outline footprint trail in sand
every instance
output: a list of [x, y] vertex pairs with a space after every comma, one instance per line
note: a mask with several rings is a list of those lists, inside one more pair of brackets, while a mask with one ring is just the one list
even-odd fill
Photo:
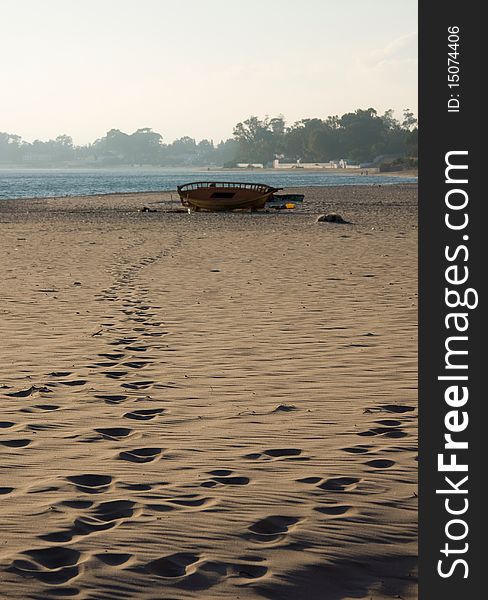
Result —
[[[167, 597], [175, 600], [257, 598], [340, 600], [343, 596], [415, 599], [416, 513], [416, 376], [415, 233], [412, 194], [406, 187], [389, 208], [390, 191], [378, 189], [383, 205], [359, 189], [351, 198], [347, 213], [360, 225], [344, 231], [340, 226], [315, 223], [315, 215], [219, 215], [141, 214], [131, 208], [131, 197], [111, 199], [119, 208], [110, 212], [100, 200], [103, 218], [81, 199], [78, 210], [66, 210], [62, 199], [35, 204], [28, 213], [11, 206], [4, 242], [13, 264], [0, 273], [11, 285], [6, 298], [5, 370], [0, 381], [0, 453], [2, 465], [0, 515], [5, 543], [0, 554], [2, 585], [11, 599], [72, 597], [78, 600]], [[10, 252], [21, 228], [28, 248], [22, 255]], [[375, 220], [387, 210], [389, 225], [377, 228]], [[385, 570], [394, 574], [382, 585]]]

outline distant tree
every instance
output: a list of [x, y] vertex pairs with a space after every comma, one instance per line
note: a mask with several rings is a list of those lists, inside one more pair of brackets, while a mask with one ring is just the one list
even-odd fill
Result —
[[94, 155], [98, 157], [105, 164], [157, 165], [161, 163], [162, 155], [162, 136], [158, 133], [154, 132], [151, 128], [140, 128], [131, 134], [127, 134], [117, 129], [110, 129], [105, 136], [94, 143], [90, 148]]
[[197, 144], [197, 148], [198, 152], [204, 154], [202, 153], [212, 152], [214, 149], [213, 141], [210, 141], [206, 139], [203, 139]]
[[284, 155], [288, 158], [296, 160], [302, 159], [306, 156], [308, 143], [307, 139], [308, 135], [306, 124], [308, 120], [302, 120], [293, 124], [287, 131], [285, 139]]
[[197, 146], [195, 139], [188, 136], [183, 136], [183, 137], [175, 140], [171, 145], [172, 152], [176, 154], [195, 154]]
[[285, 150], [286, 123], [282, 114], [277, 117], [269, 118], [269, 127], [273, 135], [273, 156], [267, 160], [271, 160], [276, 154], [280, 154]]
[[382, 135], [382, 140], [377, 144], [372, 146], [372, 153], [374, 156], [383, 155], [401, 155], [405, 153], [405, 132], [402, 128], [400, 123], [393, 115], [393, 110], [389, 109], [380, 117], [383, 123], [384, 127]]
[[169, 164], [176, 165], [189, 165], [198, 163], [198, 152], [196, 140], [188, 136], [183, 136], [169, 144], [167, 150], [167, 159]]
[[203, 139], [196, 146], [196, 160], [199, 165], [208, 165], [215, 164], [215, 148], [212, 140]]
[[285, 141], [285, 153], [287, 157], [305, 162], [326, 162], [336, 158], [341, 158], [342, 152], [342, 138], [338, 124], [315, 118], [311, 119], [304, 119], [297, 122], [287, 130]]
[[73, 142], [72, 137], [69, 136], [65, 134], [56, 137], [55, 141], [59, 146], [63, 146], [63, 147], [72, 149], [73, 147]]
[[365, 109], [358, 109], [353, 113], [347, 113], [342, 116], [340, 120], [340, 124], [344, 131], [345, 150], [348, 154], [343, 158], [348, 158], [360, 161], [367, 161], [372, 159], [374, 154], [382, 153], [384, 138], [385, 123], [383, 119], [379, 117], [376, 110], [372, 108]]
[[417, 126], [417, 120], [414, 115], [410, 110], [410, 109], [407, 108], [403, 110], [403, 117], [402, 128], [404, 129], [411, 130]]
[[308, 145], [309, 151], [309, 157], [315, 162], [328, 162], [342, 157], [344, 153], [343, 150], [342, 131], [336, 129], [332, 129], [324, 123], [322, 127], [315, 129], [310, 132], [310, 137]]
[[[234, 128], [233, 132], [234, 138], [238, 143], [239, 147], [238, 152], [238, 160], [243, 162], [266, 163], [273, 160], [277, 150], [277, 139], [272, 128], [268, 117], [262, 120], [255, 116], [251, 116], [246, 121], [238, 123]], [[272, 124], [279, 132], [280, 126], [278, 119]]]
[[112, 158], [111, 162], [128, 163], [129, 147], [129, 136], [125, 133], [117, 129], [112, 129], [107, 132], [105, 137], [94, 143], [95, 149], [100, 154], [107, 156], [111, 156]]
[[71, 160], [74, 155], [73, 139], [69, 136], [64, 134], [56, 137], [53, 143], [51, 140], [48, 144], [52, 147], [50, 148], [54, 161], [62, 162]]
[[0, 162], [9, 163], [21, 162], [24, 149], [24, 144], [20, 136], [4, 132], [0, 132]]
[[140, 128], [129, 136], [128, 145], [128, 157], [131, 164], [139, 164], [156, 165], [161, 163], [161, 154], [162, 136], [158, 133], [154, 132], [151, 128]]
[[236, 140], [231, 138], [220, 142], [216, 147], [214, 153], [214, 158], [215, 164], [217, 164], [229, 167], [235, 167], [237, 162], [237, 157], [239, 150], [239, 145]]
[[418, 128], [416, 127], [409, 132], [406, 139], [407, 153], [409, 157], [418, 157]]

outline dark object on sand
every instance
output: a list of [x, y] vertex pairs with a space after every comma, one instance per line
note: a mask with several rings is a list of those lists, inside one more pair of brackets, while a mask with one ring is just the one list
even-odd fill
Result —
[[157, 210], [156, 209], [152, 209], [146, 206], [144, 206], [141, 210], [140, 208], [140, 212], [157, 212]]
[[205, 210], [214, 211], [226, 211], [238, 209], [244, 209], [255, 210], [264, 208], [266, 203], [279, 188], [272, 187], [264, 184], [231, 182], [195, 182], [176, 187], [183, 206], [195, 211]]
[[276, 202], [281, 204], [294, 203], [302, 203], [304, 199], [304, 194], [273, 194], [268, 203], [269, 206]]
[[304, 194], [273, 194], [270, 199], [266, 203], [266, 208], [271, 208], [279, 210], [281, 209], [294, 208], [297, 203], [302, 203], [304, 199]]
[[297, 410], [297, 407], [294, 405], [281, 404], [275, 408], [272, 412], [274, 413], [279, 412], [289, 412]]
[[340, 224], [351, 224], [351, 222], [344, 219], [343, 218], [340, 214], [336, 213], [327, 213], [329, 214], [322, 215], [318, 217], [317, 222], [326, 222]]

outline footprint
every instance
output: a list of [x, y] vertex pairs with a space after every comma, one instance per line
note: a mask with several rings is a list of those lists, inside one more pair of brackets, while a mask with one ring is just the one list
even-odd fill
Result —
[[315, 508], [314, 510], [323, 514], [334, 516], [341, 516], [349, 512], [352, 507], [348, 505], [333, 505], [329, 506], [320, 506]]
[[152, 574], [165, 578], [181, 578], [195, 571], [194, 565], [198, 562], [199, 558], [198, 555], [187, 553], [178, 553], [162, 557], [150, 562], [145, 565], [145, 570]]
[[121, 338], [112, 342], [110, 342], [110, 345], [116, 346], [119, 345], [125, 345], [133, 343], [137, 339], [134, 337], [128, 337], [126, 338]]
[[42, 386], [31, 386], [29, 388], [15, 392], [10, 392], [5, 394], [6, 396], [13, 397], [19, 397], [24, 398], [36, 394], [40, 392], [49, 393], [53, 393], [48, 387]]
[[369, 450], [374, 446], [368, 445], [356, 445], [358, 446], [343, 448], [342, 450], [349, 453], [356, 454], [361, 454], [369, 452]]
[[264, 454], [271, 457], [289, 457], [298, 456], [302, 453], [302, 449], [292, 448], [288, 448], [284, 449], [275, 449], [265, 450]]
[[134, 512], [135, 502], [127, 500], [113, 500], [101, 503], [92, 511], [92, 515], [94, 518], [104, 522], [111, 522], [116, 521], [133, 516]]
[[245, 562], [255, 562], [259, 563], [267, 561], [266, 560], [266, 558], [262, 556], [258, 555], [243, 555], [245, 556], [238, 557], [238, 560]]
[[363, 437], [371, 437], [379, 434], [376, 431], [372, 430], [365, 430], [367, 431], [358, 432], [357, 435]]
[[255, 539], [266, 542], [271, 541], [275, 541], [285, 534], [289, 532], [290, 527], [298, 523], [299, 519], [294, 517], [285, 516], [281, 516], [270, 516], [258, 521], [249, 527], [249, 531], [254, 535]]
[[120, 386], [127, 389], [139, 390], [144, 389], [146, 389], [151, 386], [154, 382], [155, 381], [137, 381], [139, 382], [125, 383]]
[[231, 573], [235, 576], [245, 579], [250, 579], [254, 580], [263, 577], [268, 572], [268, 568], [265, 566], [260, 564], [238, 563], [230, 566]]
[[100, 395], [95, 395], [96, 398], [105, 400], [107, 403], [112, 404], [117, 404], [122, 402], [127, 399], [127, 395], [118, 395], [102, 394], [98, 394]]
[[415, 408], [410, 406], [404, 405], [394, 405], [391, 404], [387, 405], [381, 405], [380, 408], [385, 411], [388, 412], [397, 413], [401, 414], [402, 413], [413, 411], [415, 410]]
[[391, 430], [383, 434], [383, 437], [396, 439], [399, 438], [407, 437], [408, 433], [400, 429], [394, 429], [392, 428]]
[[119, 484], [121, 488], [130, 490], [135, 491], [148, 491], [152, 489], [152, 485], [148, 484], [141, 484], [137, 483], [135, 484], [125, 483], [121, 483]]
[[123, 414], [125, 418], [137, 420], [150, 420], [154, 418], [159, 414], [162, 414], [164, 411], [164, 409], [142, 409]]
[[337, 478], [331, 478], [321, 483], [318, 487], [324, 490], [344, 492], [348, 491], [352, 491], [356, 487], [360, 480], [354, 477], [339, 477]]
[[108, 378], [114, 379], [118, 379], [123, 377], [128, 374], [128, 371], [118, 370], [120, 371], [103, 371], [102, 374], [106, 376]]
[[13, 439], [11, 440], [4, 440], [0, 441], [0, 444], [7, 447], [14, 448], [20, 448], [28, 446], [31, 442], [33, 440], [27, 439]]
[[68, 376], [72, 374], [72, 372], [66, 371], [54, 371], [47, 374], [52, 377], [64, 377]]
[[39, 536], [43, 540], [60, 543], [72, 541], [75, 537], [85, 536], [114, 528], [124, 520], [133, 516], [135, 509], [135, 503], [127, 500], [114, 500], [101, 503], [94, 506], [90, 513], [76, 519], [72, 527], [65, 531], [61, 531]]
[[178, 508], [170, 504], [165, 503], [163, 504], [147, 504], [146, 507], [148, 509], [157, 512], [169, 512], [177, 509], [175, 508]]
[[116, 440], [122, 438], [129, 436], [133, 430], [129, 428], [116, 427], [114, 428], [98, 428], [93, 430], [98, 433], [99, 433], [106, 439]]
[[161, 453], [163, 449], [155, 447], [157, 448], [144, 448], [136, 449], [125, 451], [119, 453], [119, 458], [130, 462], [145, 463], [154, 461]]
[[92, 501], [84, 500], [67, 500], [59, 503], [60, 506], [65, 506], [69, 508], [80, 510], [88, 509], [89, 508], [93, 506], [93, 502]]
[[204, 506], [211, 502], [208, 498], [200, 497], [194, 498], [196, 497], [188, 497], [186, 498], [181, 498], [169, 500], [170, 503], [175, 505], [180, 506], [191, 508]]
[[232, 476], [233, 471], [226, 469], [219, 469], [208, 472], [209, 475], [212, 475], [212, 479], [210, 481], [204, 482], [200, 485], [203, 487], [214, 487], [218, 484], [229, 485], [247, 485], [250, 481], [249, 477], [239, 476]]
[[132, 554], [103, 552], [105, 553], [94, 554], [96, 558], [105, 564], [112, 566], [119, 566], [128, 562], [133, 556]]
[[222, 484], [227, 485], [247, 485], [250, 481], [249, 477], [235, 476], [233, 477], [215, 477], [214, 480], [215, 481]]
[[25, 576], [31, 576], [46, 584], [57, 585], [63, 584], [75, 578], [79, 573], [79, 564], [81, 556], [80, 552], [65, 546], [59, 547], [51, 547], [26, 551], [21, 554], [27, 559], [17, 559], [13, 561], [10, 570], [21, 574]]
[[378, 469], [384, 469], [389, 468], [395, 464], [395, 461], [386, 459], [374, 459], [376, 460], [372, 460], [365, 462], [365, 464], [373, 468]]
[[383, 419], [381, 420], [377, 420], [376, 423], [380, 425], [382, 425], [386, 427], [396, 427], [401, 425], [402, 423], [401, 421], [393, 419]]
[[159, 337], [164, 335], [168, 333], [168, 332], [150, 332], [145, 333], [142, 333], [143, 336], [148, 337]]
[[81, 380], [61, 381], [56, 383], [67, 386], [73, 386], [71, 387], [78, 386], [82, 386], [86, 384], [88, 382], [85, 380], [79, 379]]
[[215, 499], [204, 497], [193, 494], [189, 494], [178, 498], [169, 498], [162, 504], [147, 504], [145, 508], [157, 512], [167, 512], [179, 509], [186, 509], [190, 510], [195, 509], [202, 509], [215, 505], [216, 501]]
[[123, 363], [125, 367], [126, 366], [130, 368], [137, 369], [141, 369], [152, 363], [149, 361], [132, 361]]
[[394, 427], [377, 427], [366, 431], [360, 432], [356, 435], [364, 437], [369, 437], [379, 435], [383, 437], [390, 438], [400, 438], [408, 436], [408, 433], [404, 431], [400, 428]]
[[100, 353], [102, 354], [98, 354], [98, 356], [112, 360], [117, 360], [122, 358], [126, 355], [123, 353]]
[[297, 481], [297, 482], [309, 484], [316, 484], [323, 480], [322, 479], [321, 477], [317, 477], [313, 476], [311, 477], [307, 477], [295, 480]]
[[112, 482], [112, 477], [108, 475], [88, 474], [82, 474], [84, 475], [68, 476], [66, 479], [76, 487], [79, 491], [92, 494], [97, 493], [101, 493], [108, 490], [110, 485]]

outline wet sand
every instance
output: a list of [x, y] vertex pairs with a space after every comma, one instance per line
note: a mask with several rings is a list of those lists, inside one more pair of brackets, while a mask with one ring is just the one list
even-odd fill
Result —
[[[185, 214], [170, 193], [0, 202], [2, 364], [0, 368], [0, 591], [1, 599], [62, 598], [109, 600], [251, 599], [330, 600], [417, 598], [417, 422], [417, 188], [414, 184], [370, 187], [302, 188], [307, 202], [295, 212]], [[317, 223], [318, 214], [339, 211], [352, 225]], [[144, 205], [157, 212], [139, 212]]]

